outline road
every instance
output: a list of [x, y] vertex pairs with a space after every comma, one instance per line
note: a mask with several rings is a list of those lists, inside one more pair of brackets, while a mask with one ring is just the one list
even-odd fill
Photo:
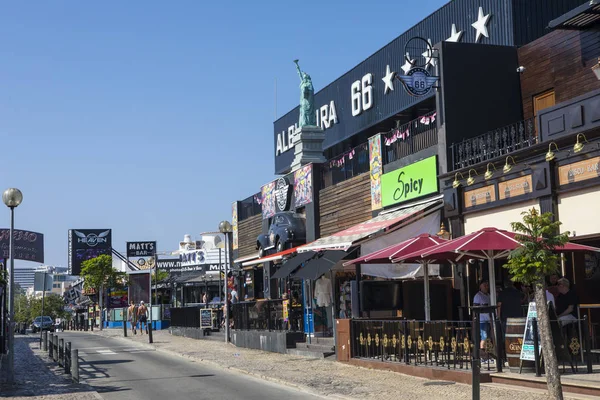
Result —
[[94, 387], [105, 400], [143, 399], [148, 400], [202, 399], [219, 400], [241, 399], [246, 400], [315, 399], [320, 398], [295, 389], [279, 385], [246, 375], [156, 351], [136, 343], [127, 343], [122, 340], [75, 332], [64, 332], [57, 335], [72, 343], [72, 348], [79, 348], [81, 377]]

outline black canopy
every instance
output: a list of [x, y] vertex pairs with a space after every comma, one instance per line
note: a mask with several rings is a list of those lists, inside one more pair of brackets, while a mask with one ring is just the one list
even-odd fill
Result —
[[321, 255], [309, 261], [306, 265], [293, 275], [294, 278], [300, 278], [314, 280], [318, 279], [318, 278], [332, 269], [340, 260], [349, 255], [347, 252], [338, 250], [329, 250], [323, 252]]
[[282, 267], [279, 268], [273, 275], [270, 279], [277, 279], [286, 278], [303, 263], [314, 257], [316, 254], [316, 252], [310, 251], [309, 252], [301, 253], [290, 259], [284, 262]]

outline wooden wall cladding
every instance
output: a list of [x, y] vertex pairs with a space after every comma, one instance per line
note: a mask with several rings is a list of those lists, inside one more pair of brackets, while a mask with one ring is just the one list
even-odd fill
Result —
[[371, 208], [370, 179], [369, 173], [364, 173], [333, 186], [327, 188], [320, 191], [320, 236], [325, 237], [365, 221], [372, 217]]
[[521, 85], [524, 113], [524, 119], [533, 118], [533, 97], [543, 92], [554, 89], [556, 104], [573, 98], [590, 91], [600, 89], [600, 83], [590, 68], [597, 63], [600, 56], [600, 30], [579, 31], [557, 30], [548, 34], [529, 44], [518, 49], [519, 64], [527, 68], [521, 76]]
[[262, 233], [262, 214], [259, 214], [239, 222], [238, 227], [238, 258], [248, 257], [257, 254], [256, 243], [258, 235]]

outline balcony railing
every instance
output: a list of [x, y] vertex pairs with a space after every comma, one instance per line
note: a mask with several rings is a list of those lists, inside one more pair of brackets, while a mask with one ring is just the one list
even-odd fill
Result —
[[451, 145], [452, 155], [452, 170], [460, 169], [502, 156], [532, 146], [538, 142], [535, 128], [534, 117], [526, 120], [517, 122], [501, 128], [490, 131], [482, 135], [462, 141]]
[[262, 300], [258, 301], [241, 302], [232, 305], [233, 321], [233, 328], [240, 330], [255, 330], [278, 331], [302, 331], [303, 326], [302, 323], [303, 315], [301, 306], [297, 307], [291, 306], [288, 301], [286, 310], [283, 300]]
[[325, 188], [347, 180], [353, 177], [369, 171], [370, 167], [369, 162], [369, 152], [368, 143], [364, 143], [347, 152], [327, 161], [324, 165], [322, 171], [322, 188]]
[[240, 202], [241, 203], [239, 208], [238, 223], [246, 219], [259, 214], [262, 212], [262, 208], [258, 201], [258, 197], [260, 196], [260, 192], [256, 194], [251, 196], [245, 199]]
[[436, 120], [437, 114], [435, 111], [424, 115], [401, 126], [385, 134], [382, 134], [382, 148], [385, 155], [385, 164], [390, 163], [438, 144], [438, 134]]

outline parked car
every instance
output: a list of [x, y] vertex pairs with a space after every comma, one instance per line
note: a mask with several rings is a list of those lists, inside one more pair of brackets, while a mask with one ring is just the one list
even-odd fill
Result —
[[52, 318], [49, 316], [39, 316], [34, 319], [34, 320], [31, 325], [31, 329], [33, 333], [43, 330], [54, 332], [55, 328], [54, 322]]
[[263, 257], [267, 250], [273, 249], [277, 252], [283, 251], [287, 248], [296, 244], [303, 244], [306, 240], [306, 225], [304, 216], [293, 212], [281, 212], [274, 215], [267, 234], [262, 234], [257, 237], [257, 249], [259, 253], [259, 257]]

